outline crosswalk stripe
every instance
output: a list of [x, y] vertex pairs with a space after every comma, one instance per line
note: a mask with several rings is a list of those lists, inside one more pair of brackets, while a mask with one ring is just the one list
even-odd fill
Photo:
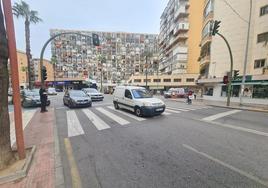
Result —
[[179, 108], [165, 107], [167, 108], [165, 109], [177, 110], [186, 112], [190, 110], [188, 110], [180, 108]]
[[161, 114], [166, 115], [170, 115], [172, 113], [164, 112]]
[[85, 114], [94, 125], [98, 130], [110, 129], [109, 128], [111, 127], [108, 125], [101, 119], [95, 114], [90, 110], [88, 109], [83, 109], [83, 111]]
[[129, 117], [138, 121], [143, 121], [147, 119], [139, 117], [138, 117], [129, 113], [123, 112], [124, 111], [114, 109], [112, 106], [110, 106], [106, 107], [114, 111], [122, 114]]
[[180, 113], [182, 112], [174, 110], [168, 109], [167, 109], [164, 111], [175, 113]]
[[71, 137], [80, 135], [84, 134], [84, 131], [79, 121], [75, 112], [76, 111], [66, 111], [67, 120], [68, 128], [68, 137]]
[[98, 108], [95, 108], [102, 113], [115, 121], [121, 125], [125, 125], [131, 123], [126, 120], [108, 111], [101, 107]]

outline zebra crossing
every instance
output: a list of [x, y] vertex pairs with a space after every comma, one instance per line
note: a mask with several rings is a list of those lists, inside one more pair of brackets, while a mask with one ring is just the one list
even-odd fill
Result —
[[[137, 117], [135, 114], [121, 110], [117, 110], [112, 106], [101, 106], [103, 107], [87, 108], [83, 109], [79, 111], [83, 113], [89, 121], [87, 122], [88, 126], [92, 126], [99, 131], [100, 131], [112, 128], [111, 123], [113, 121], [113, 125], [124, 126], [131, 124], [134, 121], [138, 122], [149, 121], [149, 119], [141, 117]], [[72, 137], [81, 135], [85, 134], [85, 132], [77, 115], [78, 112], [77, 110], [67, 110], [66, 113], [67, 121], [68, 137]], [[165, 112], [161, 115], [165, 116], [168, 116], [173, 114], [175, 115], [193, 110], [205, 109], [211, 107], [205, 106], [199, 106], [201, 107], [189, 108], [182, 108], [166, 107], [166, 108]], [[110, 123], [107, 123], [107, 119], [108, 119]]]

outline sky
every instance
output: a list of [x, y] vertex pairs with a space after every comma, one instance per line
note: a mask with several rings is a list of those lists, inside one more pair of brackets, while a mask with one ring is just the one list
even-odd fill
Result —
[[[121, 31], [128, 32], [147, 33], [158, 34], [160, 29], [160, 17], [164, 9], [168, 2], [168, 0], [23, 0], [29, 4], [31, 9], [39, 12], [39, 16], [44, 21], [35, 25], [31, 25], [31, 44], [32, 56], [35, 58], [39, 58], [41, 49], [43, 45], [49, 37], [49, 29], [67, 29], [84, 30], [107, 31]], [[24, 20], [14, 17], [15, 31], [16, 33], [17, 49], [25, 51]], [[45, 53], [45, 57], [50, 59], [50, 46], [48, 46]], [[20, 0], [12, 0], [12, 3], [16, 2], [20, 2]]]

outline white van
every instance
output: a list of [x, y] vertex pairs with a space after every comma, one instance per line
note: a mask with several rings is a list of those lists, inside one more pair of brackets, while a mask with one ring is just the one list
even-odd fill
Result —
[[155, 98], [153, 98], [149, 91], [142, 87], [128, 86], [118, 86], [117, 88], [116, 86], [113, 96], [113, 101], [115, 109], [118, 109], [123, 108], [129, 110], [133, 112], [138, 116], [151, 116], [158, 115], [162, 114], [165, 110], [165, 104], [162, 100]]

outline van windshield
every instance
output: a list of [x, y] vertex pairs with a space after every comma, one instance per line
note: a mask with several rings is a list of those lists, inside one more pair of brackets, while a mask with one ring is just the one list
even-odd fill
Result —
[[134, 89], [133, 88], [132, 93], [134, 97], [134, 98], [138, 99], [145, 98], [152, 98], [152, 96], [148, 90], [142, 89]]

